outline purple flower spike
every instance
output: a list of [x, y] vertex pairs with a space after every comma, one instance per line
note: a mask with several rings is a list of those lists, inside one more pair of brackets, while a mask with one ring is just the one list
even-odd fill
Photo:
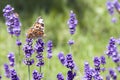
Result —
[[19, 40], [16, 40], [16, 44], [19, 46], [23, 45], [21, 44], [23, 43]]
[[2, 79], [2, 76], [0, 74], [0, 80]]
[[6, 77], [9, 78], [10, 78], [10, 70], [8, 64], [4, 64], [5, 74]]
[[117, 70], [120, 74], [120, 66], [117, 66]]
[[74, 67], [75, 69], [75, 63], [72, 58], [72, 54], [67, 54], [66, 57], [66, 64], [65, 62], [66, 67], [71, 69], [71, 71]]
[[69, 40], [68, 43], [70, 46], [74, 44], [74, 40]]
[[73, 80], [76, 75], [75, 71], [74, 74], [70, 69], [67, 74], [67, 80]]
[[114, 54], [114, 56], [118, 54], [117, 48], [115, 44], [116, 40], [115, 38], [111, 37], [109, 41], [109, 42], [106, 53], [108, 56], [108, 57], [112, 57]]
[[63, 65], [65, 65], [66, 60], [65, 59], [64, 53], [62, 52], [61, 51], [58, 55], [58, 58]]
[[36, 42], [35, 46], [34, 47], [37, 54], [36, 58], [37, 58], [38, 61], [36, 65], [37, 66], [39, 67], [44, 65], [43, 54], [42, 53], [44, 50], [44, 43], [42, 39], [40, 37]]
[[57, 80], [64, 80], [64, 75], [63, 77], [62, 73], [58, 73], [57, 76]]
[[4, 15], [3, 13], [3, 15], [6, 19], [10, 17], [11, 13], [13, 13], [14, 7], [13, 9], [10, 5], [6, 5], [4, 9], [3, 10]]
[[24, 50], [25, 56], [26, 58], [30, 58], [34, 52], [32, 45], [32, 39], [26, 39], [26, 43], [27, 42], [23, 47], [23, 52]]
[[110, 76], [108, 74], [106, 77], [106, 80], [110, 80]]
[[43, 74], [40, 73], [36, 70], [34, 70], [32, 74], [33, 78], [32, 80], [41, 80], [43, 78]]
[[106, 53], [109, 57], [111, 57], [113, 61], [117, 64], [120, 62], [120, 58], [119, 60], [120, 57], [118, 53], [117, 47], [116, 44], [118, 41], [112, 37], [111, 37], [109, 42], [108, 49]]
[[111, 69], [110, 68], [109, 73], [113, 80], [117, 80], [117, 75], [113, 69]]
[[112, 15], [114, 14], [114, 6], [113, 2], [108, 1], [106, 4], [109, 14]]
[[72, 10], [70, 13], [70, 17], [67, 24], [68, 24], [70, 30], [70, 34], [73, 35], [75, 33], [77, 24], [78, 22], [76, 18], [76, 16], [74, 12]]
[[[21, 29], [19, 28], [13, 28], [13, 33], [14, 31], [15, 36], [18, 36], [16, 37], [20, 36], [21, 32]], [[19, 24], [19, 23], [18, 22], [18, 24]]]
[[37, 66], [39, 67], [44, 65], [44, 62], [42, 52], [40, 55], [39, 53], [36, 57], [38, 61], [36, 65]]
[[112, 20], [113, 23], [116, 23], [117, 22], [117, 18], [113, 17]]
[[12, 52], [8, 54], [8, 58], [10, 62], [10, 66], [14, 67], [15, 62], [14, 58], [15, 60], [14, 52], [13, 54]]
[[98, 57], [94, 57], [94, 65], [95, 67], [99, 67], [100, 65], [100, 59]]
[[7, 5], [3, 10], [3, 16], [5, 17], [6, 23], [6, 25], [9, 27], [7, 29], [9, 34], [13, 35], [13, 34], [18, 37], [19, 36], [20, 36], [21, 31], [20, 26], [21, 28], [21, 25], [18, 14], [16, 13], [14, 13], [14, 8], [13, 8], [9, 5]]
[[102, 66], [103, 65], [107, 64], [106, 63], [106, 60], [104, 56], [101, 56], [100, 58]]
[[11, 75], [11, 80], [20, 80], [15, 70], [13, 68], [11, 71], [10, 69]]
[[27, 66], [31, 66], [34, 62], [34, 59], [25, 59], [24, 62], [24, 64], [29, 65]]
[[115, 7], [117, 11], [120, 11], [120, 2], [119, 4], [118, 0], [114, 0], [113, 5], [114, 3], [114, 7]]
[[50, 59], [52, 58], [52, 50], [53, 44], [51, 40], [50, 39], [47, 43], [47, 51], [48, 55], [47, 53], [47, 58]]
[[92, 70], [91, 70], [88, 62], [85, 62], [84, 65], [84, 71], [85, 75], [84, 73], [84, 79], [87, 80], [92, 80]]
[[44, 44], [43, 40], [39, 38], [36, 42], [35, 47], [34, 45], [35, 50], [37, 53], [38, 54], [42, 53], [44, 50]]

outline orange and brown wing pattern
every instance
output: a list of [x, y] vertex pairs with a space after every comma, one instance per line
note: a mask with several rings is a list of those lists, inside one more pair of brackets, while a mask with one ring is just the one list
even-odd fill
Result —
[[45, 36], [44, 35], [44, 23], [42, 18], [40, 17], [39, 16], [35, 23], [34, 25], [33, 23], [33, 27], [30, 28], [27, 33], [27, 38], [32, 38], [33, 39], [41, 37]]

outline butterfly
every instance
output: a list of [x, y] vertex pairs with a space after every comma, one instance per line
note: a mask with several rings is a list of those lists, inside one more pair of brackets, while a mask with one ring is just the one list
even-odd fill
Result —
[[28, 29], [27, 34], [26, 33], [27, 38], [31, 38], [32, 39], [44, 37], [44, 22], [41, 16], [39, 17], [38, 17], [36, 21], [30, 29]]

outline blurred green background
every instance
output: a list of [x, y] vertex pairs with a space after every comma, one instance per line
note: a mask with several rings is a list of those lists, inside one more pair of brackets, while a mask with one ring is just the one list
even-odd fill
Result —
[[[107, 45], [110, 37], [115, 37], [115, 38], [119, 37], [120, 31], [119, 25], [119, 21], [118, 20], [115, 24], [111, 22], [111, 17], [108, 13], [107, 9], [106, 8], [106, 1], [104, 0], [0, 0], [0, 74], [2, 75], [3, 79], [4, 80], [8, 80], [8, 79], [4, 77], [4, 73], [3, 64], [9, 62], [7, 58], [8, 51], [9, 52], [14, 52], [16, 55], [16, 66], [15, 68], [21, 80], [27, 80], [28, 78], [27, 68], [28, 67], [23, 64], [18, 64], [18, 58], [22, 59], [24, 58], [24, 54], [21, 48], [21, 56], [19, 57], [17, 53], [18, 53], [18, 49], [16, 45], [15, 46], [16, 37], [11, 37], [7, 32], [6, 28], [5, 21], [2, 15], [3, 15], [2, 9], [8, 4], [15, 8], [15, 12], [19, 13], [20, 20], [22, 24], [22, 33], [20, 37], [22, 41], [24, 45], [25, 41], [25, 36], [27, 29], [29, 29], [32, 25], [38, 16], [42, 16], [44, 20], [45, 24], [45, 30], [46, 38], [44, 38], [45, 43], [49, 40], [52, 40], [54, 45], [53, 50], [53, 58], [49, 61], [46, 57], [45, 59], [45, 65], [42, 69], [42, 72], [44, 72], [44, 76], [43, 80], [56, 80], [56, 77], [57, 73], [62, 72], [65, 77], [68, 70], [68, 69], [62, 65], [59, 61], [57, 57], [57, 54], [62, 51], [66, 54], [69, 53], [69, 46], [67, 45], [67, 41], [69, 40], [71, 36], [69, 33], [67, 22], [69, 18], [69, 14], [70, 10], [73, 10], [76, 14], [76, 16], [78, 20], [78, 24], [76, 29], [76, 33], [71, 37], [75, 40], [75, 44], [72, 47], [72, 51], [73, 57], [78, 67], [77, 76], [74, 80], [80, 80], [84, 73], [83, 74], [84, 61], [88, 61], [91, 65], [92, 67], [93, 63], [93, 60], [94, 56], [98, 56], [103, 55]], [[107, 63], [106, 67], [115, 67], [115, 65], [112, 61], [111, 59], [107, 59]], [[31, 73], [33, 69], [37, 69], [38, 71], [38, 69], [34, 64], [31, 68]], [[115, 16], [119, 18], [119, 16], [116, 12]], [[102, 74], [104, 76], [109, 72], [104, 72], [106, 73]], [[44, 58], [46, 54], [46, 52], [45, 51], [44, 54]]]

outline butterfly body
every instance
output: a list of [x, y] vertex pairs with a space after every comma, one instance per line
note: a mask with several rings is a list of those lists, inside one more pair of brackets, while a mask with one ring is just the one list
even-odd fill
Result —
[[27, 38], [35, 39], [36, 38], [43, 37], [44, 35], [44, 23], [42, 18], [40, 17], [38, 17], [38, 18], [31, 28], [27, 31]]

